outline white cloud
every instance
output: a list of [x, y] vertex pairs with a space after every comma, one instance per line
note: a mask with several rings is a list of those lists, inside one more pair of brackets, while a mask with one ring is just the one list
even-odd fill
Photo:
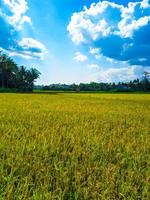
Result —
[[[2, 0], [1, 4], [0, 13], [1, 27], [0, 32], [1, 38], [0, 43], [0, 47], [11, 56], [20, 56], [27, 59], [37, 58], [39, 59], [43, 59], [45, 54], [47, 53], [46, 47], [41, 43], [35, 39], [34, 39], [30, 37], [30, 34], [31, 28], [33, 33], [31, 17], [27, 16], [28, 7], [27, 0]], [[22, 32], [26, 32], [27, 37], [26, 38], [22, 38]], [[28, 23], [28, 28], [27, 30], [23, 23]]]
[[90, 51], [89, 52], [93, 55], [101, 54], [100, 53], [100, 48], [90, 48]]
[[[77, 44], [84, 42], [88, 43], [91, 40], [96, 40], [102, 38], [104, 38], [111, 35], [118, 35], [125, 38], [130, 37], [132, 37], [135, 31], [142, 27], [146, 25], [150, 22], [150, 16], [143, 16], [144, 11], [142, 10], [147, 9], [149, 9], [150, 5], [148, 0], [144, 0], [141, 2], [130, 2], [127, 7], [114, 3], [107, 1], [101, 1], [96, 4], [96, 3], [91, 4], [90, 8], [89, 9], [85, 7], [84, 7], [83, 11], [82, 11], [78, 13], [74, 13], [71, 18], [71, 20], [67, 28], [71, 36], [73, 42]], [[137, 20], [135, 17], [135, 13], [138, 6], [139, 6], [139, 15]], [[111, 17], [112, 14], [115, 15]]]
[[119, 81], [122, 82], [122, 81], [127, 82], [131, 80], [133, 80], [137, 78], [138, 78], [138, 74], [136, 74], [140, 71], [142, 71], [142, 68], [141, 67], [133, 66], [132, 67], [128, 66], [130, 67], [116, 68], [102, 69], [96, 73], [94, 75], [93, 73], [93, 78], [95, 81], [104, 82], [116, 82], [116, 79], [119, 83]]
[[92, 4], [88, 10], [85, 6], [84, 9], [84, 10], [78, 13], [74, 13], [71, 18], [71, 20], [67, 28], [71, 36], [73, 42], [77, 44], [84, 42], [87, 42], [87, 37], [89, 37], [93, 40], [95, 40], [102, 37], [105, 37], [111, 34], [113, 28], [115, 27], [111, 27], [107, 20], [103, 17], [106, 11], [109, 6], [115, 9], [116, 8], [120, 9], [123, 7], [118, 5], [107, 1], [103, 1], [96, 4]]
[[29, 60], [30, 59], [34, 57], [36, 57], [36, 58], [38, 57], [32, 54], [31, 56], [31, 52], [26, 52], [28, 51], [24, 52], [18, 52], [14, 51], [10, 51], [6, 53], [8, 54], [8, 55], [12, 57], [16, 56], [20, 56], [21, 57]]
[[106, 56], [106, 61], [110, 62], [111, 63], [118, 63], [118, 61], [114, 59], [107, 57]]
[[4, 3], [8, 6], [9, 6], [13, 13], [17, 14], [15, 15], [20, 15], [25, 13], [26, 12], [28, 8], [26, 0], [3, 0]]
[[118, 25], [119, 31], [118, 30], [118, 35], [119, 35], [125, 38], [132, 37], [134, 33], [134, 31], [135, 31], [146, 25], [150, 22], [150, 16], [147, 16], [143, 17], [139, 18], [141, 19], [136, 20], [132, 20], [131, 23], [128, 23], [129, 18], [128, 20], [128, 18], [124, 18]]
[[83, 62], [89, 59], [88, 58], [88, 57], [80, 52], [76, 52], [74, 58], [74, 60], [78, 61]]
[[[92, 22], [92, 15], [88, 14], [90, 13], [90, 9], [89, 11], [85, 6], [84, 11], [83, 11], [79, 13], [74, 13], [71, 18], [70, 24], [68, 25], [67, 29], [69, 32], [72, 38], [72, 41], [77, 44], [82, 43], [80, 42], [85, 42], [87, 41], [85, 36], [84, 33], [85, 31], [86, 33], [86, 35], [91, 37], [94, 41], [95, 40], [100, 37], [104, 37], [109, 35], [111, 30], [110, 29], [109, 25], [105, 19], [103, 18], [101, 18], [95, 23]], [[95, 17], [95, 14], [94, 15]]]
[[8, 22], [12, 25], [17, 29], [21, 29], [23, 24], [26, 22], [31, 24], [32, 22], [31, 23], [31, 18], [26, 15], [25, 15], [28, 9], [27, 1], [25, 0], [3, 0], [4, 3], [8, 8], [12, 14], [11, 16], [7, 16], [5, 15], [6, 18]]
[[[72, 40], [76, 44], [81, 44], [86, 45], [86, 49], [88, 46], [90, 49], [89, 53], [97, 59], [105, 57], [107, 61], [111, 63], [115, 63], [118, 61], [123, 61], [127, 62], [131, 65], [138, 65], [149, 66], [150, 60], [150, 41], [149, 37], [150, 23], [150, 0], [139, 1], [129, 2], [128, 5], [122, 5], [108, 1], [99, 1], [98, 3], [94, 3], [88, 8], [85, 6], [81, 12], [75, 13], [72, 15], [71, 20], [67, 28]], [[148, 59], [146, 61], [142, 60], [138, 60], [142, 57], [146, 57]], [[101, 51], [98, 54], [98, 49]]]
[[41, 50], [46, 51], [45, 47], [44, 46], [44, 45], [37, 41], [32, 38], [24, 38], [18, 43], [23, 49], [27, 50], [26, 49], [32, 48], [43, 49]]
[[[22, 40], [18, 42], [19, 47], [20, 46], [23, 56], [25, 56], [29, 58], [32, 57], [36, 57], [42, 59], [43, 59], [45, 54], [47, 53], [47, 49], [46, 48], [43, 44], [38, 41], [33, 39], [34, 38], [23, 38]], [[18, 54], [17, 51], [16, 54]]]
[[19, 56], [26, 59], [31, 59], [36, 58], [34, 59], [39, 59], [43, 60], [45, 55], [47, 52], [47, 50], [45, 46], [41, 43], [36, 40], [35, 40], [32, 38], [23, 38], [23, 39], [19, 41], [17, 45], [18, 45], [18, 48], [12, 48], [8, 50], [2, 49], [2, 51], [3, 51], [9, 55], [10, 56]]
[[88, 64], [88, 68], [91, 69], [99, 69], [99, 65], [97, 64]]
[[150, 8], [149, 0], [143, 0], [141, 3], [141, 7], [144, 8]]
[[123, 6], [121, 5], [116, 4], [112, 2], [106, 1], [100, 1], [96, 4], [97, 3], [92, 3], [89, 9], [86, 7], [84, 7], [84, 11], [88, 14], [86, 15], [95, 16], [99, 16], [105, 13], [107, 10], [108, 9], [111, 7], [111, 8], [116, 9], [122, 10], [123, 8]]
[[90, 54], [95, 56], [96, 59], [99, 59], [101, 56], [101, 52], [100, 54], [101, 50], [100, 48], [93, 48], [91, 47], [89, 51]]
[[16, 48], [11, 48], [7, 53], [11, 56], [19, 56], [26, 59], [38, 59], [43, 60], [46, 53], [48, 53], [47, 49], [46, 48], [43, 44], [36, 40], [32, 38], [23, 38], [22, 40], [18, 41], [18, 47]]

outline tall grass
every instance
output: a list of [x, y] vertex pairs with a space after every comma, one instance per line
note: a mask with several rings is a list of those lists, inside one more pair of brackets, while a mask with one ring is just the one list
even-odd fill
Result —
[[73, 199], [86, 200], [98, 199], [107, 200], [127, 199], [136, 200], [146, 200], [150, 199], [150, 101], [150, 95], [139, 94], [38, 94], [0, 94], [0, 200], [45, 200], [54, 199], [75, 200]]

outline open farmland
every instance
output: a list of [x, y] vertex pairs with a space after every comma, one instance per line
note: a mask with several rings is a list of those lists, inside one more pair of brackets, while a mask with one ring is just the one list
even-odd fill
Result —
[[76, 94], [54, 93], [52, 94], [0, 94], [0, 200], [24, 200], [28, 199], [35, 200], [58, 199], [72, 200], [76, 199], [93, 200], [91, 199], [114, 200], [119, 199], [146, 200], [150, 199], [150, 100], [150, 94]]

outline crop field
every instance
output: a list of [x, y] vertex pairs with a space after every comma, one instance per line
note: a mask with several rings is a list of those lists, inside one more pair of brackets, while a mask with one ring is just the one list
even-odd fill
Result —
[[0, 94], [0, 200], [60, 200], [115, 200], [119, 199], [126, 200], [150, 200], [150, 94], [109, 94], [53, 93], [51, 94]]

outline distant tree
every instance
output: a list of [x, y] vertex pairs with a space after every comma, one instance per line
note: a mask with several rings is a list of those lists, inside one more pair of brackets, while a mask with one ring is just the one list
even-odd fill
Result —
[[150, 77], [150, 73], [146, 71], [144, 71], [143, 79], [143, 83], [144, 91], [150, 91], [150, 83], [149, 79]]

